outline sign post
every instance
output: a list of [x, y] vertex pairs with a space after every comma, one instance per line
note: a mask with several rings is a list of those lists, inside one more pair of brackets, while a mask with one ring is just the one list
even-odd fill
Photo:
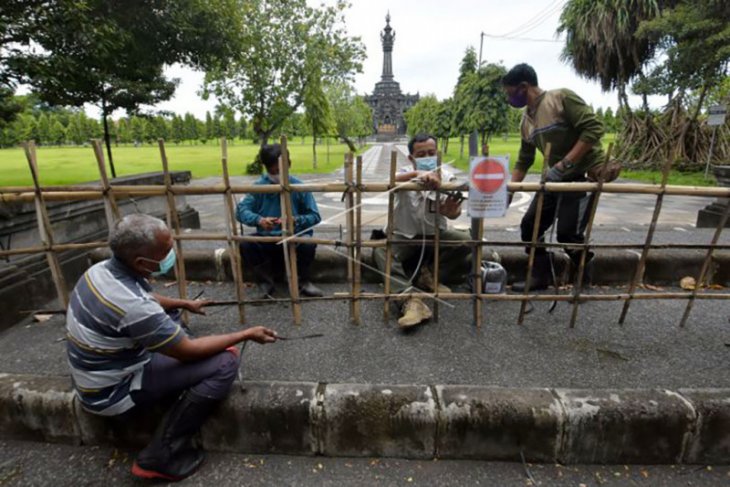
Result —
[[505, 215], [507, 207], [507, 184], [509, 180], [509, 162], [508, 157], [488, 157], [472, 157], [470, 165], [470, 183], [468, 213], [471, 218], [499, 218]]
[[705, 174], [705, 179], [708, 179], [709, 168], [714, 149], [715, 140], [718, 127], [724, 124], [727, 110], [726, 105], [714, 105], [709, 107], [708, 112], [708, 121], [707, 119], [708, 126], [713, 126], [713, 132], [706, 165]]

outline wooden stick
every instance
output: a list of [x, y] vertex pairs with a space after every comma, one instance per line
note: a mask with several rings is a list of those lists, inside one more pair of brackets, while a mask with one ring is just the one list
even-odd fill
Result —
[[[531, 282], [531, 273], [534, 261], [536, 250], [536, 245], [539, 234], [539, 230], [543, 207], [545, 191], [545, 180], [549, 164], [549, 158], [551, 146], [548, 142], [546, 146], [543, 159], [544, 159], [541, 177], [541, 185], [543, 188], [537, 195], [536, 209], [533, 232], [530, 244], [530, 249], [528, 257], [528, 265], [524, 293], [526, 296], [528, 294]], [[527, 305], [527, 301], [523, 301], [521, 305], [518, 320], [518, 326], [523, 324]]]
[[[720, 187], [700, 187], [667, 185], [662, 192], [661, 186], [650, 184], [626, 183], [605, 183], [602, 189], [603, 193], [622, 194], [639, 194], [656, 195], [660, 193], [673, 196], [702, 196], [724, 198], [730, 198], [730, 188]], [[49, 190], [43, 188], [46, 201], [79, 201], [103, 199], [103, 191], [98, 189], [81, 189], [65, 191], [59, 189]], [[156, 185], [114, 185], [114, 192], [117, 198], [152, 196], [165, 196], [166, 188]], [[176, 195], [191, 195], [224, 194], [226, 190], [223, 185], [204, 186], [186, 186], [176, 185], [171, 188], [171, 192]], [[544, 189], [551, 192], [573, 192], [577, 191], [596, 192], [599, 183], [574, 183], [545, 183]], [[341, 183], [324, 183], [322, 184], [299, 184], [290, 186], [290, 192], [344, 192], [348, 187]], [[34, 201], [34, 193], [26, 191], [14, 191], [14, 187], [0, 187], [0, 202], [15, 203]], [[253, 193], [274, 193], [282, 191], [279, 185], [231, 185], [232, 194]], [[542, 188], [539, 183], [523, 183], [508, 183], [508, 191], [539, 192]], [[381, 193], [389, 190], [389, 183], [369, 183], [362, 186], [362, 191]], [[422, 186], [417, 183], [405, 182], [396, 184], [392, 191], [407, 191], [422, 190]], [[444, 191], [462, 191], [468, 189], [466, 183], [444, 183], [441, 188]]]
[[473, 315], [474, 323], [477, 328], [480, 328], [482, 323], [482, 301], [479, 297], [483, 291], [482, 287], [481, 268], [481, 264], [483, 256], [483, 246], [487, 243], [483, 243], [484, 227], [484, 219], [478, 219], [477, 233], [477, 237], [479, 241], [474, 243], [471, 251], [476, 252], [477, 259], [476, 257], [475, 262], [476, 266], [473, 270], [474, 274], [472, 281], [475, 290], [475, 294], [473, 304]]
[[[706, 278], [712, 259], [713, 253], [713, 249], [711, 246], [707, 251], [707, 252], [690, 298], [680, 322], [680, 329], [685, 326], [698, 292], [703, 283]], [[718, 241], [723, 229], [727, 223], [730, 215], [730, 203], [725, 208], [723, 215], [719, 222], [712, 239], [712, 244], [714, 244]]]
[[[575, 282], [574, 283], [573, 294], [575, 298], [572, 310], [570, 324], [570, 328], [574, 328], [577, 318], [579, 306], [579, 299], [583, 283], [583, 278], [587, 256], [589, 250], [593, 224], [601, 193], [602, 188], [604, 181], [602, 176], [598, 181], [599, 186], [593, 196], [589, 216], [585, 233], [585, 244], [581, 251], [581, 256]], [[613, 148], [613, 143], [610, 143], [603, 164], [605, 169], [609, 163]]]
[[120, 219], [120, 213], [114, 195], [113, 190], [107, 175], [103, 148], [99, 139], [93, 139], [92, 144], [98, 167], [102, 186], [105, 212], [107, 222], [110, 234], [114, 227], [115, 223]]
[[35, 204], [38, 228], [41, 240], [46, 250], [46, 257], [59, 300], [65, 309], [68, 305], [69, 301], [68, 291], [57, 254], [52, 250], [54, 243], [52, 228], [45, 203], [39, 180], [35, 143], [32, 140], [23, 145], [25, 153], [31, 173], [35, 190]]
[[291, 186], [289, 180], [289, 159], [286, 136], [281, 136], [281, 156], [279, 162], [279, 171], [281, 188], [280, 197], [282, 213], [282, 232], [286, 270], [289, 286], [292, 308], [294, 324], [301, 325], [301, 306], [300, 301], [296, 249], [296, 243], [288, 241], [288, 238], [295, 234], [294, 218], [292, 206], [292, 197], [290, 192]]
[[354, 258], [353, 264], [354, 268], [353, 283], [353, 320], [356, 325], [361, 325], [361, 305], [358, 298], [361, 293], [361, 273], [362, 269], [361, 265], [362, 251], [361, 253], [362, 233], [362, 213], [361, 209], [362, 203], [362, 193], [360, 189], [362, 184], [362, 156], [358, 155], [356, 159], [356, 181], [355, 206], [355, 222], [354, 229], [355, 235]]
[[[164, 184], [166, 189], [167, 215], [168, 225], [175, 236], [179, 237], [181, 233], [181, 227], [174, 194], [171, 190], [172, 186], [172, 181], [165, 149], [164, 140], [160, 138], [158, 142], [163, 170]], [[176, 254], [175, 270], [178, 282], [179, 297], [182, 299], [188, 299], [187, 292], [187, 283], [184, 258], [182, 240], [178, 238], [174, 239]], [[181, 318], [185, 324], [188, 322], [188, 313], [183, 309]]]
[[226, 189], [224, 196], [224, 203], [226, 207], [227, 227], [227, 236], [232, 273], [236, 290], [236, 294], [238, 302], [239, 324], [245, 324], [245, 307], [243, 303], [245, 300], [245, 290], [243, 274], [243, 259], [241, 254], [239, 244], [232, 238], [238, 235], [238, 227], [235, 212], [235, 204], [231, 189], [228, 162], [227, 142], [226, 138], [221, 138], [221, 145], [222, 157], [221, 159], [224, 185]]
[[[651, 244], [663, 202], [664, 193], [660, 192], [657, 196], [655, 206], [650, 225], [637, 269], [630, 285], [629, 293], [630, 297], [634, 292], [639, 282], [643, 281], [645, 266], [649, 250], [649, 245]], [[668, 156], [662, 170], [662, 174], [661, 187], [665, 187], [668, 180], [669, 172], [674, 159]], [[624, 302], [619, 321], [620, 326], [624, 324], [631, 302], [631, 297]]]
[[[394, 223], [394, 211], [395, 193], [392, 191], [388, 191], [388, 209], [386, 226], [385, 257], [384, 291], [387, 296], [391, 291], [391, 282], [392, 248], [391, 244], [393, 239]], [[389, 182], [388, 189], [395, 187], [396, 183], [395, 179], [397, 163], [397, 153], [394, 149], [391, 153], [389, 171]], [[386, 297], [384, 301], [383, 314], [384, 321], [388, 321], [390, 313], [390, 305], [389, 298]]]
[[29, 247], [6, 250], [0, 251], [0, 257], [29, 254], [29, 255], [47, 252], [48, 251], [59, 252], [69, 250], [84, 250], [109, 246], [107, 241], [95, 241], [93, 242], [60, 244], [56, 244], [46, 247]]
[[[353, 183], [353, 154], [349, 151], [345, 156], [345, 181], [348, 188], [345, 195], [347, 236], [346, 240], [348, 253], [347, 279], [353, 297], [355, 293], [355, 261], [356, 255], [354, 245], [354, 236], [355, 231], [354, 216], [354, 198], [352, 185]], [[352, 323], [357, 324], [357, 320], [355, 314], [355, 303], [352, 299], [350, 302], [350, 319]]]
[[[433, 280], [435, 298], [433, 302], [433, 319], [437, 324], [439, 320], [439, 308], [438, 291], [440, 275], [439, 269], [440, 265], [440, 219], [442, 218], [440, 214], [440, 199], [441, 193], [440, 188], [435, 191], [436, 197], [434, 207], [435, 211], [434, 218], [433, 253], [433, 270], [432, 274]], [[442, 164], [440, 151], [437, 151], [437, 174], [440, 180], [442, 177], [441, 164]], [[426, 202], [426, 213], [428, 210], [428, 199]], [[422, 235], [422, 239], [426, 240], [426, 235]], [[425, 240], [423, 245], [426, 245]]]

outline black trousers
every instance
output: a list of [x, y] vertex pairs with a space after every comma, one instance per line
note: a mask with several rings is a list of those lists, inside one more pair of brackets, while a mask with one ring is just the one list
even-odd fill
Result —
[[[559, 193], [545, 192], [541, 217], [539, 224], [538, 241], [544, 242], [544, 234], [555, 221], [556, 227], [557, 241], [561, 243], [582, 244], [585, 240], [584, 234], [589, 214], [589, 209], [595, 195], [586, 196], [586, 192], [563, 192]], [[525, 242], [531, 242], [534, 228], [538, 197], [536, 196], [531, 203], [521, 222], [521, 239]], [[536, 247], [535, 256], [541, 256], [546, 254], [546, 248]], [[575, 254], [575, 251], [568, 251], [569, 255]], [[529, 247], [526, 247], [526, 252], [529, 253]]]
[[[256, 266], [261, 273], [271, 275], [273, 278], [275, 272], [280, 272], [284, 267], [284, 246], [271, 242], [243, 242], [240, 246], [244, 262]], [[297, 267], [299, 282], [305, 282], [310, 280], [310, 266], [314, 259], [316, 250], [316, 244], [304, 243], [296, 243]]]

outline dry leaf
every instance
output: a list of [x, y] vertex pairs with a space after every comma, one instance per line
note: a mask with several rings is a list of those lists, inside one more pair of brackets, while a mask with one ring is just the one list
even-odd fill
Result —
[[177, 283], [176, 281], [170, 281], [172, 282], [168, 282], [163, 285], [164, 288], [169, 288], [178, 284]]
[[33, 317], [34, 321], [42, 323], [43, 322], [49, 321], [53, 316], [54, 315], [48, 314], [35, 314]]
[[693, 290], [695, 289], [697, 285], [696, 281], [693, 277], [689, 276], [686, 276], [680, 280], [680, 286], [682, 289], [689, 290]]
[[664, 288], [657, 286], [649, 284], [642, 284], [641, 287], [649, 290], [656, 291], [664, 291]]
[[649, 477], [649, 475], [648, 471], [644, 470], [641, 470], [640, 473], [642, 477], [647, 478]]

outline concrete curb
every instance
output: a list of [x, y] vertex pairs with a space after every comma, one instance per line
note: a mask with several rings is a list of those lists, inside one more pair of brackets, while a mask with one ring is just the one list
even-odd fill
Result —
[[[214, 451], [341, 456], [377, 456], [415, 458], [461, 458], [517, 461], [523, 453], [527, 461], [573, 463], [675, 463], [730, 464], [730, 389], [702, 389], [673, 391], [656, 389], [626, 390], [525, 389], [450, 385], [385, 385], [276, 382], [246, 382], [239, 389], [238, 384], [216, 414], [207, 422], [202, 434], [205, 447]], [[112, 419], [92, 416], [78, 407], [67, 378], [0, 374], [0, 437], [80, 444], [112, 444], [139, 447], [147, 441], [163, 408], [124, 424]]]
[[[657, 285], [678, 285], [682, 277], [699, 275], [706, 252], [701, 250], [653, 249], [647, 256], [644, 282]], [[639, 262], [640, 253], [632, 250], [619, 250], [599, 249], [592, 263], [592, 283], [598, 285], [625, 285], [631, 282]], [[214, 250], [186, 250], [184, 254], [187, 278], [196, 281], [210, 281], [232, 280], [232, 275], [228, 249], [221, 248]], [[347, 283], [347, 257], [328, 252], [318, 252], [311, 269], [312, 281]], [[500, 250], [501, 262], [508, 272], [508, 283], [523, 280], [526, 272], [527, 257], [523, 251], [515, 250]], [[712, 283], [730, 286], [730, 251], [714, 251], [708, 277]], [[558, 252], [556, 262], [556, 274], [561, 282], [567, 282], [571, 266], [568, 257]], [[380, 283], [382, 278], [371, 269], [362, 267], [362, 281], [369, 283]], [[111, 256], [108, 249], [90, 251], [91, 262], [97, 262]], [[374, 267], [371, 249], [365, 248], [363, 252], [363, 262]], [[252, 277], [251, 269], [245, 264], [244, 274], [247, 281]], [[458, 284], [462, 275], [450, 280], [445, 276], [447, 284]]]

